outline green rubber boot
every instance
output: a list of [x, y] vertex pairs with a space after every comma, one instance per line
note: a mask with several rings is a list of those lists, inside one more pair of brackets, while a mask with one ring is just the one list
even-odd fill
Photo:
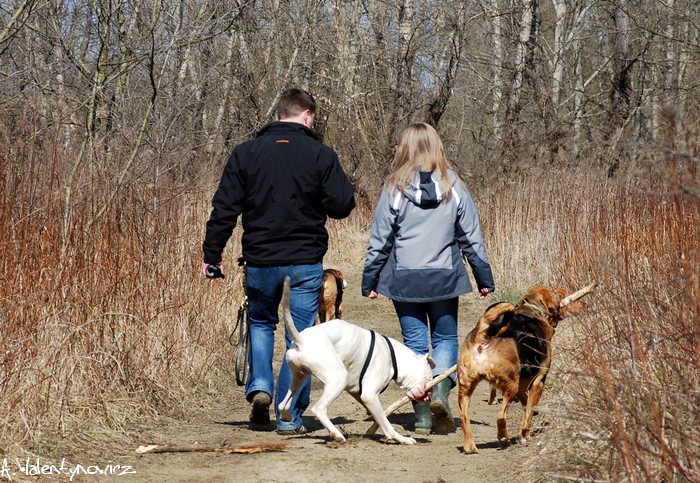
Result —
[[415, 415], [415, 433], [420, 434], [430, 434], [432, 426], [432, 422], [431, 411], [429, 402], [420, 402], [412, 401], [412, 403]]
[[448, 378], [434, 385], [430, 405], [430, 409], [434, 418], [434, 433], [439, 434], [447, 434], [456, 431], [456, 426], [449, 405], [449, 394], [452, 387], [452, 380]]

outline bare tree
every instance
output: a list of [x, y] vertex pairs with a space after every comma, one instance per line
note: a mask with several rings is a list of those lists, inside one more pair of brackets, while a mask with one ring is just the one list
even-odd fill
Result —
[[523, 86], [529, 46], [532, 44], [531, 36], [533, 20], [533, 0], [522, 0], [522, 9], [519, 24], [519, 32], [515, 49], [515, 54], [513, 64], [513, 73], [511, 77], [510, 90], [506, 114], [506, 121], [512, 124], [517, 121], [518, 115], [521, 107], [520, 103]]
[[8, 41], [18, 30], [26, 20], [36, 0], [23, 0], [15, 7], [14, 11], [0, 31], [0, 46]]
[[[297, 84], [317, 94], [320, 105], [318, 131], [339, 153], [360, 191], [371, 197], [390, 164], [398, 131], [409, 122], [426, 121], [438, 126], [460, 164], [478, 164], [479, 155], [492, 163], [560, 161], [568, 155], [578, 161], [587, 142], [614, 148], [646, 138], [641, 131], [624, 128], [650, 113], [649, 128], [666, 145], [682, 143], [684, 122], [697, 114], [694, 56], [698, 47], [698, 14], [696, 2], [678, 0], [650, 5], [627, 0], [582, 2], [526, 0], [507, 2], [500, 0], [427, 2], [419, 0], [291, 0], [227, 1], [169, 0], [136, 3], [125, 0], [89, 0], [80, 4], [42, 0], [8, 0], [0, 14], [0, 111], [33, 119], [37, 133], [55, 135], [69, 164], [61, 169], [64, 212], [61, 223], [68, 237], [75, 226], [75, 208], [83, 198], [93, 197], [83, 222], [99, 211], [115, 186], [121, 186], [115, 199], [148, 173], [150, 187], [169, 177], [183, 183], [214, 171], [234, 144], [251, 136], [274, 117], [275, 97], [286, 87]], [[128, 165], [155, 87], [159, 85], [137, 156]], [[667, 118], [662, 138], [658, 126]]]
[[427, 122], [433, 126], [437, 126], [444, 114], [451, 97], [456, 79], [456, 75], [461, 63], [463, 45], [465, 41], [466, 21], [466, 6], [460, 2], [457, 6], [456, 12], [445, 10], [443, 14], [439, 15], [435, 31], [436, 35], [435, 43], [438, 47], [438, 53], [433, 82], [434, 86], [431, 90], [427, 112]]
[[609, 124], [606, 130], [606, 137], [611, 155], [608, 161], [608, 172], [611, 177], [620, 166], [621, 160], [618, 148], [624, 129], [631, 118], [632, 110], [632, 69], [638, 59], [637, 57], [633, 57], [630, 45], [630, 20], [627, 9], [627, 0], [619, 0], [615, 6], [612, 16], [613, 28], [612, 81], [608, 114], [608, 120]]
[[500, 113], [501, 113], [503, 93], [503, 71], [504, 55], [502, 37], [502, 21], [503, 15], [498, 0], [488, 0], [486, 8], [491, 24], [491, 35], [493, 48], [493, 52], [492, 97], [491, 112], [492, 110], [492, 130], [494, 138], [497, 143], [501, 142], [502, 123]]

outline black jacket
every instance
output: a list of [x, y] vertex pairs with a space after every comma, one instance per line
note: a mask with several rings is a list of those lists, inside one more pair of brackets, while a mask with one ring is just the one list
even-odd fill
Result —
[[301, 124], [290, 122], [272, 122], [262, 129], [254, 139], [237, 146], [231, 154], [212, 202], [213, 209], [207, 225], [203, 247], [205, 263], [214, 264], [221, 261], [221, 254], [236, 225], [237, 217], [242, 214], [242, 252], [247, 263], [254, 266], [277, 266], [320, 263], [327, 250], [328, 236], [325, 226], [327, 217], [339, 219], [347, 217], [355, 206], [353, 187], [341, 167], [336, 153], [317, 139], [313, 132]]

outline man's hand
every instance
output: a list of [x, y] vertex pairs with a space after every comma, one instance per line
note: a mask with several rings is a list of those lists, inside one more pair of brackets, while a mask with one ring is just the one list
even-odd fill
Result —
[[377, 292], [376, 292], [372, 290], [367, 296], [370, 299], [376, 299], [378, 296]]
[[486, 298], [489, 293], [489, 289], [487, 288], [481, 288], [479, 292], [479, 298], [482, 299]]
[[208, 276], [207, 271], [210, 266], [217, 266], [219, 270], [221, 277], [222, 278], [223, 278], [225, 273], [224, 270], [224, 266], [222, 261], [218, 264], [209, 264], [205, 262], [202, 262], [202, 275], [207, 278], [218, 278], [216, 277], [212, 277]]

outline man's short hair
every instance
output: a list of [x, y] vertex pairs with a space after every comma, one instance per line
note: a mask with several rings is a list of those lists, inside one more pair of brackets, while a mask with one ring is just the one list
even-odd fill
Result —
[[311, 94], [301, 89], [295, 88], [290, 88], [283, 92], [280, 96], [277, 108], [278, 119], [284, 119], [297, 116], [307, 109], [314, 115], [316, 111], [316, 104], [315, 100]]

